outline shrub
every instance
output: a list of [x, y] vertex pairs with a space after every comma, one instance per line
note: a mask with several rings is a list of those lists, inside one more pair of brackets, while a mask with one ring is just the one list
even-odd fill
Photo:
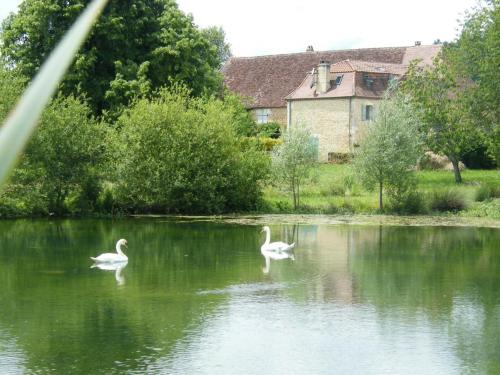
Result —
[[391, 211], [393, 211], [402, 214], [425, 214], [428, 210], [426, 202], [425, 196], [422, 192], [418, 191], [412, 191], [407, 194], [398, 200], [391, 200]]
[[268, 171], [268, 157], [264, 152], [256, 150], [249, 142], [240, 141], [235, 132], [237, 125], [233, 107], [228, 108], [224, 102], [214, 99], [192, 99], [184, 88], [176, 88], [172, 90], [164, 90], [153, 100], [142, 99], [118, 119], [119, 132], [117, 146], [117, 172], [116, 176], [117, 198], [123, 206], [129, 210], [144, 212], [193, 213], [203, 213], [207, 214], [233, 211], [252, 210], [256, 208], [261, 196], [260, 182], [264, 179]]
[[475, 200], [479, 202], [485, 201], [490, 199], [493, 198], [499, 198], [500, 196], [500, 186], [494, 185], [482, 184], [476, 192], [475, 196]]
[[480, 202], [488, 200], [491, 198], [491, 187], [487, 185], [481, 185], [477, 191], [476, 190], [475, 199], [476, 201]]
[[257, 124], [256, 127], [257, 132], [257, 136], [267, 138], [277, 139], [280, 138], [281, 134], [281, 129], [280, 124], [273, 122], [267, 122], [269, 123], [261, 124]]
[[455, 189], [446, 189], [444, 190], [436, 190], [431, 193], [430, 202], [430, 206], [432, 210], [446, 212], [450, 211], [454, 212], [459, 211], [465, 209], [467, 205], [464, 197], [462, 193]]

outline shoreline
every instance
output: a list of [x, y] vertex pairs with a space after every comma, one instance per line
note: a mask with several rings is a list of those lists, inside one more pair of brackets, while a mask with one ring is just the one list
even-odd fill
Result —
[[128, 217], [137, 218], [148, 218], [169, 219], [177, 221], [210, 221], [244, 225], [288, 224], [319, 225], [376, 225], [399, 226], [446, 226], [469, 227], [483, 227], [500, 229], [500, 220], [488, 218], [474, 217], [430, 216], [407, 216], [385, 215], [333, 215], [311, 214], [244, 214], [240, 215], [218, 215], [214, 216], [192, 215], [131, 215]]

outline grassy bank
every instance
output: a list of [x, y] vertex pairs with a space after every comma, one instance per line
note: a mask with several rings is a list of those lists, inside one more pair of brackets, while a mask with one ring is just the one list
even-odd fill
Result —
[[[349, 177], [352, 173], [350, 165], [321, 164], [317, 166], [313, 172], [314, 177], [311, 181], [304, 185], [301, 191], [301, 206], [298, 210], [294, 211], [290, 194], [271, 186], [267, 187], [264, 192], [264, 206], [263, 211], [267, 213], [290, 213], [295, 212], [302, 213], [335, 214], [373, 214], [378, 212], [378, 196], [376, 191], [371, 192], [367, 191]], [[477, 201], [478, 191], [487, 187], [500, 190], [500, 170], [466, 170], [462, 173], [464, 183], [458, 186], [454, 181], [453, 172], [447, 171], [416, 171], [417, 176], [419, 196], [422, 198], [423, 204], [422, 214], [449, 214], [446, 209], [439, 209], [433, 208], [433, 202], [440, 198], [446, 200], [447, 195], [463, 204], [463, 209], [452, 210], [454, 215], [458, 215], [466, 217], [485, 217], [500, 219], [500, 198], [488, 197], [482, 201]], [[390, 203], [386, 207], [390, 213]]]

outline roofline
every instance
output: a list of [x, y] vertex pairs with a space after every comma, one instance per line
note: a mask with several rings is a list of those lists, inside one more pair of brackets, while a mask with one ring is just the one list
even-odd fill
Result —
[[366, 99], [383, 99], [383, 96], [377, 97], [366, 96], [354, 95], [349, 95], [344, 96], [330, 97], [325, 97], [305, 98], [289, 98], [284, 100], [289, 101], [297, 100], [299, 101], [312, 100], [317, 100], [336, 99], [359, 98]]
[[415, 47], [419, 47], [434, 46], [432, 44], [428, 45], [414, 46], [415, 45], [407, 46], [401, 46], [379, 47], [373, 47], [355, 48], [347, 49], [329, 50], [306, 52], [308, 51], [298, 52], [294, 52], [278, 54], [274, 54], [251, 56], [233, 56], [228, 59], [228, 62], [233, 59], [251, 59], [271, 57], [278, 56], [290, 56], [294, 55], [305, 54], [309, 55], [322, 53], [341, 52], [345, 52], [363, 50], [369, 50], [390, 49], [394, 49]]

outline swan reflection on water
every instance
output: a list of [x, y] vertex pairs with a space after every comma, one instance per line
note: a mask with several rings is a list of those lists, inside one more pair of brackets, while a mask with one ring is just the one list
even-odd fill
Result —
[[123, 275], [122, 274], [122, 270], [127, 266], [128, 262], [119, 262], [117, 263], [96, 263], [91, 266], [91, 268], [98, 268], [102, 270], [109, 271], [115, 271], [115, 278], [117, 282], [118, 285], [124, 285], [125, 281], [125, 279]]
[[265, 266], [262, 270], [264, 274], [268, 274], [270, 270], [271, 263], [271, 259], [276, 261], [288, 259], [295, 260], [294, 253], [291, 251], [275, 252], [277, 251], [268, 251], [261, 249], [261, 253], [265, 258], [266, 265]]

